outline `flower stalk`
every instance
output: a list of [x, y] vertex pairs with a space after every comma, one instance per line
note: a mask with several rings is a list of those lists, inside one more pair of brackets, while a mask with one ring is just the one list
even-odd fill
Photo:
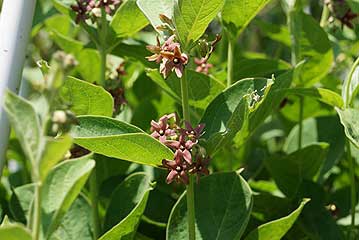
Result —
[[[188, 239], [191, 240], [195, 240], [195, 206], [194, 193], [194, 178], [191, 174], [189, 177], [189, 183], [187, 187], [187, 191], [186, 195], [187, 199], [188, 223]], [[185, 67], [183, 75], [180, 81], [181, 81], [181, 87], [183, 116], [185, 121], [190, 122], [190, 113], [189, 109], [188, 92], [187, 71]]]
[[234, 55], [234, 42], [229, 35], [228, 40], [227, 65], [227, 87], [231, 86], [234, 80], [232, 79], [234, 78], [233, 75]]

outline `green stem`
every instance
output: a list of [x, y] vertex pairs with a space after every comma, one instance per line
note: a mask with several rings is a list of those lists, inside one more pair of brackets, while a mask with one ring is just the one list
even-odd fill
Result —
[[356, 202], [356, 198], [357, 192], [356, 194], [355, 177], [355, 164], [353, 160], [353, 158], [351, 154], [351, 148], [349, 140], [347, 138], [346, 142], [347, 150], [347, 157], [349, 164], [350, 177], [351, 185], [351, 232], [350, 230], [351, 234], [355, 231], [355, 214]]
[[[195, 240], [195, 222], [194, 191], [194, 180], [193, 176], [189, 176], [189, 183], [187, 187], [187, 191], [186, 195], [187, 199], [188, 223], [188, 234], [189, 240]], [[185, 67], [185, 69], [182, 78], [180, 79], [181, 83], [182, 104], [183, 114], [184, 120], [190, 122], [190, 115], [188, 97], [188, 90], [187, 75], [187, 71]]]
[[94, 235], [95, 239], [97, 239], [100, 233], [100, 224], [98, 208], [98, 190], [96, 174], [96, 169], [94, 169], [90, 177], [89, 183], [90, 185], [90, 198], [92, 205], [92, 217], [94, 225]]
[[351, 102], [350, 99], [350, 89], [351, 83], [353, 76], [354, 73], [359, 64], [359, 56], [354, 63], [350, 71], [347, 79], [345, 83], [345, 106], [346, 108], [350, 107]]
[[227, 62], [227, 87], [231, 86], [231, 85], [233, 82], [233, 70], [234, 46], [234, 42], [229, 35], [228, 39], [228, 43]]
[[325, 27], [326, 26], [329, 15], [329, 9], [326, 3], [323, 3], [323, 8], [321, 17], [320, 24], [321, 27]]
[[33, 210], [34, 210], [33, 214], [32, 227], [33, 240], [38, 240], [40, 236], [41, 215], [41, 182], [37, 182], [35, 185], [35, 192]]
[[100, 71], [101, 69], [100, 76], [100, 85], [103, 86], [105, 85], [106, 79], [106, 60], [107, 54], [105, 50], [101, 49], [99, 50], [100, 54], [101, 62]]
[[302, 96], [298, 97], [300, 98], [299, 107], [300, 108], [299, 111], [299, 126], [298, 143], [298, 149], [301, 149], [302, 147], [302, 143], [303, 127], [303, 120], [304, 104], [304, 97]]

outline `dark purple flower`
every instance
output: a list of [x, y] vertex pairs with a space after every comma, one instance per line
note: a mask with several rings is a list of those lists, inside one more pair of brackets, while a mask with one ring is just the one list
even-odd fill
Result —
[[204, 157], [199, 154], [196, 156], [196, 160], [195, 165], [192, 171], [197, 174], [198, 178], [199, 177], [202, 175], [209, 175], [209, 171], [207, 167], [208, 167], [210, 159], [207, 155], [207, 157]]
[[188, 121], [185, 121], [185, 128], [180, 130], [184, 133], [183, 134], [187, 135], [188, 138], [195, 142], [197, 142], [199, 138], [200, 138], [203, 133], [203, 132], [205, 125], [206, 124], [201, 124], [197, 125], [194, 129], [192, 126]]
[[71, 5], [71, 9], [76, 13], [76, 17], [75, 21], [78, 25], [81, 21], [84, 21], [89, 18], [89, 13], [90, 13], [92, 9], [96, 7], [96, 1], [94, 0], [77, 0], [76, 3], [77, 4]]
[[167, 184], [171, 184], [174, 180], [183, 182], [183, 183], [187, 184], [189, 183], [189, 179], [186, 170], [187, 172], [188, 167], [186, 163], [182, 161], [183, 155], [181, 151], [177, 150], [174, 156], [174, 160], [165, 160], [167, 159], [162, 160], [162, 162], [163, 166], [167, 168], [169, 171], [169, 173], [166, 179]]
[[168, 122], [172, 117], [176, 122], [176, 116], [173, 112], [172, 114], [162, 116], [159, 120], [160, 121], [156, 122], [152, 120], [151, 123], [151, 128], [150, 130], [152, 131], [151, 136], [159, 140], [160, 142], [165, 143], [168, 137], [171, 137], [176, 135], [176, 131], [172, 128]]
[[179, 151], [178, 150], [182, 152], [183, 158], [188, 164], [192, 164], [192, 157], [191, 153], [192, 147], [196, 144], [190, 140], [186, 140], [186, 136], [182, 134], [181, 134], [178, 141], [176, 140], [169, 140], [164, 142], [165, 145], [177, 151]]
[[207, 58], [203, 58], [199, 59], [200, 58], [195, 58], [194, 61], [197, 66], [196, 68], [196, 72], [204, 73], [204, 74], [208, 75], [209, 71], [209, 69], [213, 67], [213, 65], [207, 62], [208, 59]]

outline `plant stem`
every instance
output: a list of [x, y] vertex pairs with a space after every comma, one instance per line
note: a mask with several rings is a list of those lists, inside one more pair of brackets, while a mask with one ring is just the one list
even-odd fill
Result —
[[41, 215], [41, 182], [37, 182], [35, 185], [35, 190], [34, 203], [34, 207], [32, 227], [33, 240], [38, 240], [40, 236]]
[[326, 26], [329, 15], [329, 9], [326, 3], [323, 3], [323, 8], [321, 17], [320, 24], [321, 27], [325, 27]]
[[89, 182], [90, 186], [90, 198], [92, 205], [92, 217], [94, 225], [94, 235], [95, 239], [97, 239], [100, 233], [100, 223], [98, 209], [98, 190], [96, 172], [96, 167], [91, 174]]
[[[187, 187], [187, 191], [186, 195], [187, 199], [188, 223], [188, 239], [191, 240], [195, 240], [195, 217], [194, 196], [194, 180], [193, 176], [189, 176], [189, 183]], [[181, 83], [182, 105], [183, 112], [183, 116], [184, 120], [190, 122], [190, 115], [188, 99], [188, 90], [187, 75], [187, 71], [185, 67], [185, 69], [182, 78], [180, 79]]]
[[351, 154], [351, 148], [349, 140], [347, 138], [346, 142], [347, 150], [347, 157], [349, 164], [350, 175], [351, 187], [351, 235], [355, 230], [355, 217], [356, 199], [356, 195], [355, 176], [355, 164], [353, 160], [353, 158]]
[[359, 56], [353, 64], [346, 81], [345, 84], [345, 106], [346, 108], [350, 107], [351, 102], [350, 99], [350, 89], [351, 83], [353, 76], [354, 73], [359, 64]]
[[299, 96], [300, 100], [299, 105], [299, 126], [298, 143], [298, 149], [301, 149], [302, 147], [302, 143], [303, 127], [303, 120], [304, 104], [304, 98], [303, 96]]
[[101, 62], [101, 66], [100, 71], [101, 69], [100, 76], [101, 74], [100, 79], [100, 85], [103, 86], [105, 85], [106, 79], [106, 59], [107, 55], [106, 50], [101, 49], [99, 50], [100, 54]]
[[227, 87], [231, 86], [231, 85], [233, 82], [233, 64], [234, 46], [234, 42], [228, 34], [228, 41], [227, 64]]

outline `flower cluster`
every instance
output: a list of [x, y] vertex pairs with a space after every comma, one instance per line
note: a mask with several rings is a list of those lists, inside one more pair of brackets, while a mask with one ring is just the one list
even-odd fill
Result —
[[344, 25], [350, 28], [354, 28], [353, 20], [357, 18], [359, 16], [358, 14], [353, 12], [346, 0], [326, 0], [325, 2], [328, 6], [328, 7], [333, 14], [335, 18], [336, 18]]
[[175, 71], [178, 78], [182, 77], [185, 65], [188, 63], [188, 56], [184, 53], [181, 52], [180, 45], [179, 43], [174, 41], [175, 39], [175, 35], [171, 35], [161, 46], [159, 39], [157, 37], [157, 45], [151, 45], [147, 46], [148, 50], [154, 54], [146, 58], [150, 61], [154, 61], [157, 63], [161, 63], [160, 67], [160, 71], [166, 79], [171, 72]]
[[101, 17], [101, 9], [103, 8], [107, 14], [112, 15], [112, 14], [117, 7], [121, 4], [121, 0], [76, 0], [76, 4], [72, 5], [71, 4], [71, 8], [76, 14], [76, 23], [78, 24], [82, 21], [84, 21], [88, 19], [92, 19], [94, 21], [95, 18], [97, 18]]
[[201, 175], [208, 175], [209, 173], [207, 168], [210, 159], [204, 152], [203, 148], [200, 147], [198, 143], [204, 129], [204, 124], [200, 124], [194, 128], [192, 126], [189, 122], [185, 122], [185, 127], [181, 128], [179, 125], [177, 116], [174, 113], [162, 116], [158, 122], [151, 121], [151, 136], [157, 139], [162, 143], [170, 148], [174, 151], [174, 160], [163, 159], [162, 163], [163, 167], [167, 168], [169, 171], [166, 181], [168, 184], [174, 181], [181, 182], [188, 185], [189, 179], [188, 174], [197, 174], [197, 181]]

